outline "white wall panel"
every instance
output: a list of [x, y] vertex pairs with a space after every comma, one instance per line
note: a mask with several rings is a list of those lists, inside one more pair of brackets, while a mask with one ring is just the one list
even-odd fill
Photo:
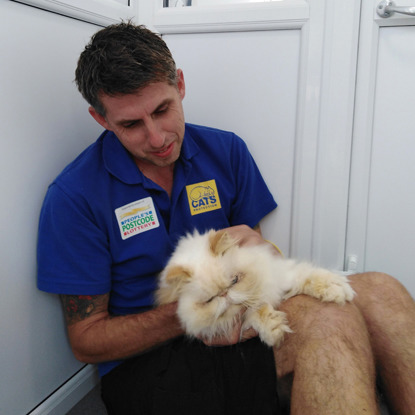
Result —
[[378, 66], [374, 118], [372, 152], [367, 223], [366, 257], [364, 266], [366, 270], [377, 270], [387, 272], [397, 277], [410, 289], [411, 293], [415, 296], [415, 181], [415, 120], [414, 116], [415, 106], [415, 87], [412, 81], [415, 64], [415, 26], [381, 28], [380, 32]]
[[415, 201], [413, 189], [415, 177], [414, 159], [415, 149], [414, 140], [415, 126], [413, 115], [415, 104], [415, 89], [412, 81], [414, 64], [415, 18], [398, 14], [388, 19], [381, 19], [375, 12], [378, 2], [374, 1], [362, 3], [354, 124], [346, 250], [347, 256], [355, 256], [357, 260], [357, 271], [383, 271], [391, 274], [403, 282], [412, 294], [415, 295], [414, 258], [413, 252], [414, 244], [415, 221], [414, 217]]
[[13, 0], [38, 8], [87, 22], [100, 25], [107, 25], [118, 22], [122, 19], [126, 20], [137, 17], [138, 0], [107, 0], [103, 1], [99, 0]]
[[[2, 317], [0, 324], [0, 414], [5, 415], [25, 414], [38, 404], [78, 370], [82, 365], [74, 359], [67, 341], [60, 304], [55, 296], [39, 292], [36, 287], [36, 245], [38, 217], [42, 201], [48, 185], [58, 172], [86, 146], [96, 138], [100, 130], [87, 112], [87, 108], [73, 82], [77, 57], [92, 34], [98, 27], [11, 1], [0, 1], [0, 112], [2, 132], [1, 138], [0, 169], [1, 190], [0, 241], [0, 313]], [[61, 236], [65, 238], [65, 228]]]

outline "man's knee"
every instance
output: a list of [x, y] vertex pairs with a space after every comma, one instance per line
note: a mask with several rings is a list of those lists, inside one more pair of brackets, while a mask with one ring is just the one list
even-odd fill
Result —
[[405, 290], [404, 286], [395, 278], [387, 273], [379, 272], [364, 272], [352, 275], [348, 278], [353, 286], [362, 287], [366, 289], [382, 289], [387, 290], [391, 289], [393, 290], [397, 289], [401, 290]]
[[356, 274], [349, 277], [352, 286], [357, 294], [354, 301], [361, 310], [367, 310], [375, 307], [380, 314], [384, 310], [392, 308], [397, 310], [402, 309], [403, 304], [408, 301], [413, 301], [409, 293], [403, 285], [395, 278], [385, 273], [377, 272], [366, 272], [364, 273]]

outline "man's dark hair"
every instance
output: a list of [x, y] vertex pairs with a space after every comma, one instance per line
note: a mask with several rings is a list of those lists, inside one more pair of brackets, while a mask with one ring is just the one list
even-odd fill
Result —
[[127, 94], [135, 92], [155, 82], [166, 82], [171, 85], [177, 85], [177, 75], [176, 66], [170, 51], [160, 36], [144, 27], [135, 25], [129, 21], [109, 26], [97, 32], [91, 39], [80, 56], [75, 73], [75, 81], [81, 94], [92, 107], [100, 114], [105, 116], [105, 109], [100, 100], [100, 94], [112, 96]]

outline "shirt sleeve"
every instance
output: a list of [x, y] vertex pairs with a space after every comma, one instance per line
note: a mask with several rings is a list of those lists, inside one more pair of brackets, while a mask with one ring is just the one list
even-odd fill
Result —
[[232, 167], [234, 172], [237, 190], [236, 196], [233, 203], [230, 220], [232, 225], [245, 224], [252, 227], [256, 226], [265, 216], [277, 207], [277, 205], [260, 172], [244, 141], [237, 136], [235, 136], [232, 149]]
[[52, 184], [49, 189], [44, 201], [40, 216], [39, 226], [37, 256], [38, 264], [38, 288], [44, 291], [60, 294], [93, 295], [104, 294], [110, 291], [111, 285], [111, 258], [108, 243], [108, 238], [102, 230], [96, 225], [93, 215], [85, 201], [72, 198], [56, 184]]

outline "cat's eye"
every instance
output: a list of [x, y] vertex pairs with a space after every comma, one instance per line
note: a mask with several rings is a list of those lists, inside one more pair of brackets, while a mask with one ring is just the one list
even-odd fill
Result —
[[214, 295], [213, 297], [212, 297], [205, 302], [206, 304], [211, 302], [215, 297]]
[[234, 276], [232, 281], [231, 284], [232, 285], [236, 284], [239, 280], [239, 274], [238, 274]]

